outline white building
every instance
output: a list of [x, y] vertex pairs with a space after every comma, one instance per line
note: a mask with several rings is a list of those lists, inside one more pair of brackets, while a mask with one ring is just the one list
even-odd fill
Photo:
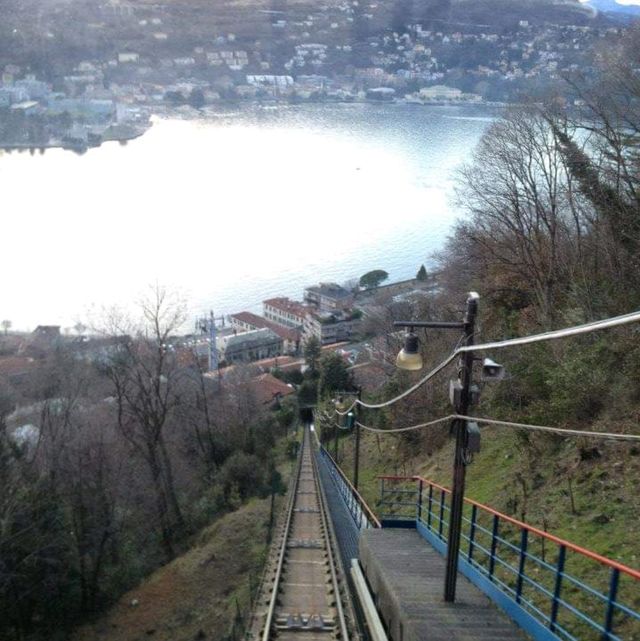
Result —
[[140, 57], [138, 53], [130, 52], [122, 52], [118, 54], [118, 62], [122, 64], [131, 63], [137, 63]]
[[263, 313], [265, 318], [269, 320], [285, 327], [298, 328], [302, 327], [306, 316], [310, 311], [309, 307], [285, 297], [278, 297], [263, 301]]

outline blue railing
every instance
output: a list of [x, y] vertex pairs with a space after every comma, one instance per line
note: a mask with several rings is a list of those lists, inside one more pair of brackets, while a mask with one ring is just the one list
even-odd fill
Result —
[[359, 530], [380, 527], [380, 522], [361, 496], [346, 477], [324, 446], [319, 445], [319, 454], [327, 464], [327, 468], [350, 514]]
[[[577, 641], [631, 641], [640, 639], [640, 572], [561, 539], [474, 501], [465, 498], [459, 563], [460, 569], [475, 583], [491, 596], [498, 594], [498, 603], [537, 638]], [[388, 477], [380, 477], [382, 521], [415, 521], [418, 528], [441, 552], [445, 552], [450, 512], [450, 490], [421, 477]]]

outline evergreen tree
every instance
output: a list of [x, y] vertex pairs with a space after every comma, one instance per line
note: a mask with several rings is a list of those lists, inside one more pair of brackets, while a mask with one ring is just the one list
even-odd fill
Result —
[[361, 277], [359, 281], [360, 287], [367, 289], [378, 287], [381, 283], [388, 279], [389, 275], [385, 270], [376, 269], [368, 272]]
[[321, 396], [341, 390], [346, 390], [349, 386], [349, 374], [344, 359], [339, 355], [335, 353], [331, 353], [324, 356], [320, 363], [320, 369], [319, 390]]
[[304, 356], [309, 373], [312, 377], [316, 375], [318, 370], [318, 365], [321, 354], [321, 345], [319, 341], [315, 336], [311, 336], [306, 342], [304, 348]]

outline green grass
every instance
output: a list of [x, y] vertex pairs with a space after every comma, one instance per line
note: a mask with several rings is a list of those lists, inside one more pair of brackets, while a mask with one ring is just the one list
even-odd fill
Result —
[[[640, 510], [640, 453], [627, 445], [600, 444], [594, 458], [587, 456], [592, 443], [580, 443], [543, 438], [524, 443], [512, 432], [494, 428], [483, 429], [482, 450], [467, 469], [466, 496], [578, 545], [634, 568], [639, 567], [640, 551], [637, 534]], [[447, 487], [451, 487], [453, 444], [450, 440], [431, 455], [424, 453], [429, 449], [428, 434], [422, 435], [418, 443], [410, 446], [397, 435], [376, 435], [364, 431], [361, 448], [360, 491], [374, 512], [379, 513], [379, 475], [420, 475]], [[608, 590], [609, 570], [582, 555], [568, 553], [566, 570], [604, 593]], [[567, 584], [564, 595], [571, 604], [588, 612], [601, 622], [604, 612], [604, 604]], [[340, 439], [340, 461], [343, 471], [351, 480], [353, 475], [353, 439], [347, 434]], [[640, 584], [626, 579], [621, 582], [619, 599], [640, 611]], [[640, 624], [624, 622], [618, 617], [616, 629], [625, 640], [640, 640]], [[579, 639], [599, 638], [579, 628], [574, 619], [561, 610], [560, 621], [579, 633]], [[534, 569], [532, 563], [529, 572], [550, 590], [554, 578]], [[555, 563], [558, 548], [547, 541], [545, 548], [547, 562]], [[531, 596], [535, 603], [548, 611], [548, 599]], [[540, 555], [541, 541], [532, 536], [532, 551]], [[509, 537], [516, 544], [519, 535], [515, 528]], [[508, 560], [517, 566], [517, 557]]]

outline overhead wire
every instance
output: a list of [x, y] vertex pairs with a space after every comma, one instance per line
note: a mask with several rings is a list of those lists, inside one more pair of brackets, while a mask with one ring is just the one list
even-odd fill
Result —
[[357, 398], [346, 411], [334, 410], [341, 416], [347, 415], [357, 404], [368, 409], [380, 409], [397, 403], [417, 390], [451, 363], [457, 356], [470, 351], [483, 351], [530, 344], [574, 336], [628, 324], [640, 321], [640, 311], [571, 327], [518, 338], [473, 345], [458, 347], [443, 361], [417, 382], [402, 393], [386, 401], [379, 403], [368, 403]]
[[368, 431], [379, 433], [391, 433], [404, 432], [428, 427], [447, 422], [453, 419], [455, 415], [450, 415], [428, 422], [415, 425], [398, 428], [388, 429], [377, 428], [371, 427], [357, 421], [356, 420], [356, 425]]
[[358, 404], [358, 400], [356, 399], [349, 407], [349, 408], [343, 411], [339, 410], [336, 406], [335, 410], [335, 413], [341, 416], [345, 416], [355, 408]]
[[536, 431], [542, 431], [566, 435], [594, 438], [599, 438], [609, 440], [627, 441], [640, 442], [640, 434], [629, 434], [583, 430], [527, 424], [510, 421], [505, 421], [481, 417], [477, 417], [460, 415], [454, 415], [455, 418], [491, 425]]
[[554, 330], [534, 335], [500, 341], [461, 347], [454, 352], [458, 354], [470, 351], [483, 351], [493, 349], [498, 349], [520, 345], [524, 345], [574, 336], [632, 323], [640, 321], [640, 311], [623, 315], [558, 330]]
[[458, 356], [457, 352], [453, 352], [452, 354], [412, 386], [399, 395], [381, 403], [367, 403], [357, 399], [353, 405], [357, 404], [368, 409], [381, 409], [387, 406], [392, 405], [410, 395], [443, 370]]
[[630, 434], [590, 431], [522, 423], [493, 419], [489, 418], [456, 414], [452, 414], [424, 423], [398, 428], [384, 429], [371, 427], [359, 422], [355, 422], [358, 426], [366, 430], [379, 433], [396, 433], [419, 429], [433, 426], [456, 419], [476, 422], [490, 425], [537, 431], [542, 431], [566, 435], [609, 440], [640, 442], [640, 434]]

